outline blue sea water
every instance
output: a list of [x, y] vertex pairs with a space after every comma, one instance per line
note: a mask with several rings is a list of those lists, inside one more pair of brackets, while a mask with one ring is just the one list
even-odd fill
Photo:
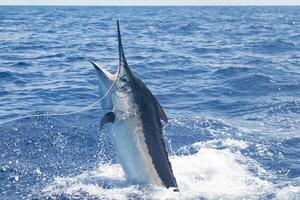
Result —
[[[195, 199], [300, 199], [300, 7], [15, 7], [5, 6], [0, 8], [0, 190], [1, 199]], [[120, 19], [125, 53], [132, 69], [146, 84], [156, 96], [170, 119], [163, 129], [174, 173], [181, 191], [180, 198], [172, 192], [157, 187], [141, 188], [127, 182], [115, 156], [109, 131], [99, 131], [99, 121], [103, 114], [99, 106], [92, 110], [66, 116], [31, 117], [5, 123], [1, 122], [15, 117], [33, 114], [69, 112], [79, 110], [98, 100], [96, 72], [87, 60], [94, 60], [113, 72], [117, 69], [117, 61], [116, 19]]]

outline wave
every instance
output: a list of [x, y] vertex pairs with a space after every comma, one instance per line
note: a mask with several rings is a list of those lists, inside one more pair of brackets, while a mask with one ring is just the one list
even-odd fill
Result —
[[8, 72], [7, 72], [3, 71], [5, 72], [0, 72], [0, 80], [6, 79], [10, 79], [14, 77], [13, 76], [12, 73]]
[[[100, 140], [97, 126], [90, 126], [92, 120], [84, 120], [83, 116], [60, 119], [50, 118], [44, 122], [37, 120], [24, 124], [28, 130], [20, 127], [12, 132], [6, 129], [2, 129], [5, 145], [11, 141], [14, 145], [11, 150], [18, 149], [18, 152], [22, 152], [22, 157], [18, 157], [18, 162], [25, 163], [34, 153], [39, 164], [35, 165], [31, 163], [18, 168], [16, 172], [9, 172], [8, 169], [15, 169], [11, 164], [3, 173], [17, 180], [25, 181], [26, 176], [34, 180], [30, 187], [32, 191], [30, 195], [36, 199], [222, 199], [287, 199], [296, 199], [300, 196], [297, 192], [300, 188], [297, 178], [297, 149], [299, 145], [299, 138], [271, 140], [261, 139], [256, 135], [240, 130], [218, 119], [202, 118], [179, 118], [171, 119], [165, 127], [165, 135], [171, 155], [170, 160], [181, 191], [179, 195], [171, 190], [153, 186], [142, 187], [130, 184], [126, 179], [120, 166], [116, 161], [111, 159], [114, 155], [111, 148], [108, 144], [107, 132], [100, 133]], [[79, 120], [82, 127], [77, 129], [68, 126]], [[43, 163], [46, 157], [51, 160], [51, 165]], [[86, 135], [85, 122], [88, 130], [95, 135]], [[33, 134], [28, 124], [35, 124]], [[21, 141], [33, 141], [15, 143], [10, 138]], [[93, 124], [97, 123], [97, 119], [92, 116]], [[89, 156], [96, 155], [90, 162]], [[81, 148], [87, 146], [90, 148]], [[44, 132], [48, 134], [40, 134]]]
[[247, 73], [252, 70], [250, 69], [252, 68], [242, 67], [227, 67], [229, 68], [224, 68], [216, 70], [213, 74], [213, 75], [218, 76], [226, 77], [230, 77], [243, 74]]
[[19, 67], [26, 67], [31, 66], [31, 63], [29, 62], [21, 61], [16, 63], [12, 66]]
[[[214, 142], [193, 143], [190, 147], [198, 149], [194, 154], [171, 156], [170, 160], [172, 164], [174, 173], [180, 189], [180, 194], [175, 193], [170, 190], [153, 186], [140, 187], [136, 185], [131, 185], [127, 181], [119, 164], [102, 163], [93, 170], [83, 172], [75, 176], [65, 177], [55, 177], [52, 183], [43, 188], [42, 193], [44, 197], [53, 198], [59, 197], [72, 198], [80, 196], [82, 198], [87, 197], [91, 198], [110, 199], [126, 199], [130, 198], [147, 199], [247, 199], [267, 199], [271, 198], [284, 199], [296, 199], [300, 197], [299, 191], [300, 187], [289, 185], [282, 188], [277, 186], [266, 178], [271, 175], [253, 159], [241, 155], [238, 151], [234, 152], [227, 149], [214, 149]], [[233, 147], [239, 149], [247, 148], [247, 142], [230, 139], [222, 142], [225, 147]]]
[[[268, 93], [273, 92], [274, 91], [269, 89], [274, 87], [276, 81], [270, 76], [262, 74], [258, 74], [254, 73], [256, 74], [252, 74], [241, 76], [239, 76], [236, 78], [229, 79], [224, 81], [223, 83], [228, 85], [231, 89], [242, 92], [243, 94], [247, 94], [253, 96], [261, 95], [263, 94], [264, 95]], [[278, 86], [277, 89], [278, 91]]]
[[283, 53], [292, 51], [296, 51], [298, 48], [296, 44], [293, 41], [285, 39], [279, 38], [272, 40], [264, 40], [260, 41], [250, 42], [245, 47], [252, 51], [262, 53]]
[[299, 114], [300, 112], [300, 102], [295, 100], [296, 101], [287, 101], [271, 105], [269, 109], [268, 110], [268, 114], [274, 115], [275, 114], [288, 114], [292, 113]]

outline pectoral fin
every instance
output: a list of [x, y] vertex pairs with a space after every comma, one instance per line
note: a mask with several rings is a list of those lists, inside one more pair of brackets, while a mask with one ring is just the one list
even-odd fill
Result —
[[105, 124], [110, 122], [113, 123], [115, 119], [115, 116], [113, 112], [109, 112], [105, 114], [102, 118], [100, 124], [100, 129], [102, 129]]

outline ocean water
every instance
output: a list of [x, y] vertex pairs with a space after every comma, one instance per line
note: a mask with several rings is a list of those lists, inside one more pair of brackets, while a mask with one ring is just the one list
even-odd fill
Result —
[[[285, 199], [300, 200], [300, 7], [0, 7], [0, 195], [2, 200], [27, 199]], [[109, 131], [99, 131], [99, 121], [103, 114], [98, 105], [91, 110], [66, 116], [31, 117], [5, 123], [1, 122], [16, 117], [34, 114], [72, 112], [86, 107], [99, 99], [96, 72], [87, 60], [94, 60], [112, 72], [116, 70], [118, 61], [116, 19], [120, 19], [124, 48], [128, 62], [134, 72], [140, 77], [156, 96], [170, 119], [164, 128], [164, 135], [173, 168], [181, 193], [177, 194], [165, 189], [152, 186], [144, 188], [129, 184], [126, 180], [114, 152]]]

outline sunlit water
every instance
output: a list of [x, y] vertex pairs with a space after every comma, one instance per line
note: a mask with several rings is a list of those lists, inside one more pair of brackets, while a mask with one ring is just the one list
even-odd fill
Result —
[[164, 134], [174, 171], [181, 193], [176, 193], [162, 188], [131, 185], [127, 182], [115, 156], [109, 131], [99, 131], [99, 121], [103, 114], [99, 108], [82, 113], [66, 116], [32, 117], [0, 125], [0, 189], [1, 199], [173, 199], [300, 199], [300, 22], [300, 7], [0, 7], [0, 121], [30, 114], [65, 112], [79, 110], [100, 98], [97, 92], [97, 77], [94, 69], [88, 62], [89, 58], [105, 66], [112, 72], [116, 70], [118, 54], [116, 36], [116, 20], [120, 18], [124, 47], [128, 62], [132, 69], [146, 84], [160, 101], [170, 119], [164, 128]]

